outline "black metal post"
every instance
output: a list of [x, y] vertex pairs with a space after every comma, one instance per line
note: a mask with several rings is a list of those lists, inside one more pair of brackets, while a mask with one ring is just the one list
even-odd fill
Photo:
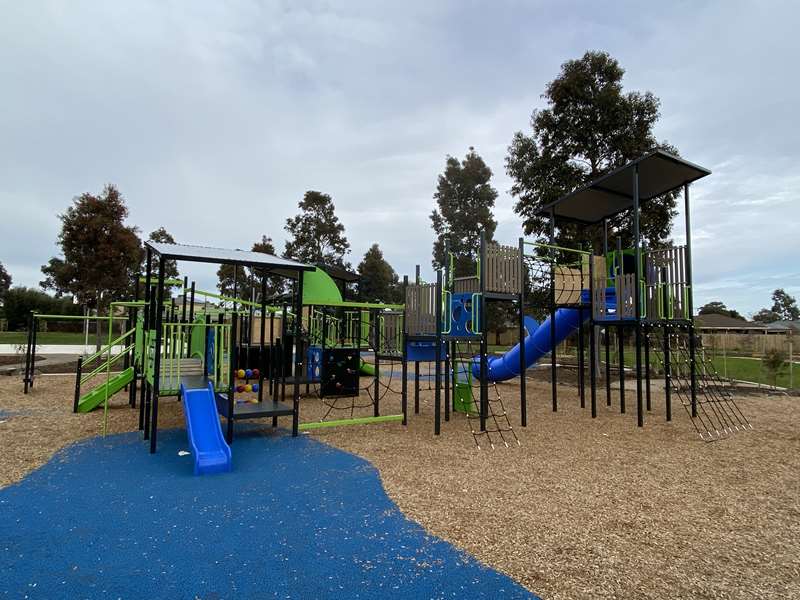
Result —
[[82, 373], [82, 367], [83, 357], [79, 357], [77, 362], [76, 377], [74, 394], [73, 409], [73, 413], [78, 413], [78, 408], [80, 395], [80, 391], [81, 387], [80, 385]]
[[519, 315], [519, 337], [520, 381], [520, 418], [522, 427], [527, 427], [527, 381], [526, 372], [527, 366], [525, 354], [525, 316], [524, 312], [525, 296], [525, 271], [524, 248], [524, 240], [521, 236], [518, 240], [518, 246], [520, 265], [520, 285], [518, 303]]
[[597, 352], [596, 343], [596, 327], [594, 317], [594, 257], [592, 252], [589, 258], [589, 299], [590, 297], [589, 308], [590, 314], [589, 316], [590, 354], [589, 358], [590, 362], [590, 397], [591, 415], [593, 419], [597, 417], [596, 371]]
[[35, 374], [35, 369], [36, 351], [39, 321], [34, 314], [33, 319], [33, 325], [31, 349], [31, 355], [29, 379], [29, 384], [31, 390], [34, 386]]
[[439, 435], [441, 431], [441, 392], [440, 388], [441, 372], [441, 314], [442, 275], [441, 270], [437, 270], [437, 279], [435, 293], [435, 321], [436, 325], [435, 346], [435, 375], [434, 398], [434, 431], [435, 435]]
[[607, 407], [612, 406], [611, 397], [611, 371], [610, 356], [611, 332], [609, 327], [607, 324], [603, 327], [605, 351], [605, 378]]
[[149, 345], [148, 340], [149, 334], [151, 290], [152, 258], [152, 250], [146, 246], [146, 267], [144, 297], [143, 316], [143, 330], [142, 334], [143, 338], [142, 359], [142, 383], [140, 395], [139, 416], [139, 431], [145, 430], [145, 440], [149, 432], [149, 428], [146, 424], [145, 411], [148, 393], [147, 370]]
[[642, 269], [641, 258], [640, 210], [639, 185], [639, 168], [637, 163], [633, 171], [633, 214], [635, 269], [634, 297], [636, 361], [637, 419], [637, 425], [643, 428], [644, 420], [643, 408], [642, 369], [641, 351], [642, 343], [641, 292]]
[[618, 355], [619, 371], [620, 395], [620, 413], [626, 413], [625, 394], [625, 384], [624, 361], [624, 327], [621, 323], [618, 327], [619, 357]]
[[685, 268], [686, 284], [688, 288], [687, 301], [688, 319], [690, 323], [689, 330], [690, 369], [691, 389], [691, 414], [694, 419], [697, 415], [697, 398], [696, 394], [697, 390], [696, 371], [696, 343], [693, 324], [693, 287], [692, 264], [692, 252], [691, 229], [690, 206], [689, 185], [685, 183], [684, 188], [685, 237], [686, 235], [685, 256]]
[[27, 394], [29, 390], [29, 382], [31, 367], [31, 351], [33, 336], [34, 319], [32, 310], [28, 318], [28, 325], [26, 349], [26, 355], [24, 375], [24, 394]]
[[579, 316], [578, 339], [578, 377], [579, 385], [580, 407], [585, 409], [585, 376], [584, 353], [584, 346], [585, 340], [583, 322], [583, 307], [579, 305], [578, 312]]
[[665, 390], [666, 421], [670, 422], [672, 418], [671, 395], [671, 358], [670, 337], [671, 333], [668, 326], [664, 325], [663, 331], [664, 339], [664, 368]]
[[[555, 320], [556, 306], [555, 281], [555, 271], [556, 251], [552, 246], [549, 250], [551, 256], [550, 301], [550, 339], [551, 361], [551, 385], [552, 407], [553, 412], [557, 412], [557, 357]], [[550, 211], [550, 245], [555, 246], [555, 218], [554, 211]]]
[[164, 257], [159, 255], [159, 268], [156, 299], [155, 326], [156, 330], [154, 362], [154, 374], [151, 423], [150, 434], [150, 453], [155, 453], [157, 445], [158, 411], [160, 387], [160, 369], [162, 334], [162, 325], [163, 305], [164, 283], [165, 261]]
[[408, 303], [406, 294], [408, 285], [408, 276], [404, 276], [403, 281], [403, 292], [404, 304], [402, 324], [402, 336], [401, 340], [402, 346], [402, 361], [401, 368], [402, 372], [401, 393], [401, 399], [403, 419], [403, 425], [407, 426], [408, 421], [407, 416], [408, 412], [407, 407], [408, 400], [407, 395], [407, 380], [408, 372], [407, 359], [408, 361], [406, 314], [406, 307]]
[[[374, 369], [375, 373], [374, 388], [374, 416], [380, 416], [380, 383], [379, 379], [380, 359], [380, 335], [377, 312], [368, 313], [370, 316], [370, 320], [373, 325], [374, 335]], [[359, 316], [359, 326], [357, 339], [360, 340], [361, 326]]]
[[480, 338], [480, 366], [479, 370], [480, 378], [480, 431], [486, 431], [486, 423], [488, 416], [488, 343], [487, 318], [486, 285], [486, 241], [485, 232], [481, 230], [480, 237], [480, 250], [479, 289], [480, 293], [479, 312]]
[[295, 366], [294, 370], [295, 374], [293, 390], [293, 412], [292, 435], [297, 436], [299, 432], [299, 422], [300, 376], [303, 364], [301, 330], [301, 323], [303, 303], [304, 271], [298, 271], [298, 277], [296, 289], [296, 302], [294, 322], [295, 362]]
[[[238, 314], [234, 310], [231, 315], [231, 322], [229, 348], [229, 385], [227, 402], [228, 404], [228, 412], [226, 422], [226, 439], [229, 445], [233, 442], [234, 428], [235, 395], [236, 381], [236, 372], [238, 364], [238, 353], [239, 349], [237, 343]], [[218, 328], [220, 338], [222, 335], [223, 327]], [[216, 340], [217, 346], [221, 340]]]
[[644, 332], [644, 364], [645, 372], [646, 394], [646, 409], [648, 412], [652, 410], [651, 393], [650, 353], [650, 342], [651, 328], [646, 325]]
[[265, 367], [266, 362], [265, 355], [266, 313], [267, 315], [266, 302], [266, 276], [263, 272], [261, 275], [261, 304], [260, 308], [261, 312], [259, 334], [259, 358], [258, 362], [259, 366], [259, 385], [258, 398], [259, 404], [263, 402], [264, 389]]

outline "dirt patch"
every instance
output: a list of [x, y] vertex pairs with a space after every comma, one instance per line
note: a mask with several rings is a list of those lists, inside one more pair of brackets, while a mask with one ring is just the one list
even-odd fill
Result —
[[[369, 459], [379, 470], [387, 492], [410, 518], [547, 598], [785, 598], [800, 597], [800, 447], [798, 399], [781, 397], [748, 397], [737, 400], [756, 428], [712, 444], [700, 441], [679, 405], [674, 408], [674, 422], [664, 423], [662, 399], [657, 393], [644, 429], [637, 429], [634, 411], [621, 416], [616, 405], [607, 409], [602, 386], [598, 419], [591, 420], [588, 409], [580, 409], [575, 387], [561, 385], [559, 412], [550, 410], [550, 387], [545, 381], [528, 381], [529, 426], [523, 430], [518, 423], [518, 384], [498, 385], [522, 445], [477, 451], [465, 417], [458, 415], [443, 425], [441, 437], [433, 437], [433, 392], [422, 391], [420, 415], [411, 415], [407, 429], [396, 423], [321, 430], [313, 434], [316, 438]], [[71, 414], [72, 378], [51, 376], [39, 378], [32, 393], [23, 397], [19, 380], [0, 378], [0, 409], [12, 415], [0, 418], [0, 486], [15, 482], [69, 442], [100, 433], [102, 410], [85, 416]], [[109, 432], [136, 430], [139, 416], [120, 394], [109, 409]], [[160, 408], [160, 427], [183, 426], [183, 414], [175, 399], [163, 399]], [[302, 421], [317, 420], [325, 410], [319, 400], [303, 400]], [[399, 398], [388, 394], [382, 401], [382, 414], [399, 413]], [[363, 407], [354, 414], [370, 413]]]

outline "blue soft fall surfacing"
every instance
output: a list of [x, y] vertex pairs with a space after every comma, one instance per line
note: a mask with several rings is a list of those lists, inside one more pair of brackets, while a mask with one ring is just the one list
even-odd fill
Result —
[[136, 433], [94, 439], [67, 448], [20, 483], [0, 490], [1, 598], [308, 598], [319, 600], [330, 598], [536, 598], [521, 586], [407, 520], [385, 494], [375, 469], [368, 462], [307, 437], [292, 438], [284, 434], [240, 435], [233, 445], [233, 473], [193, 477], [191, 456], [177, 454], [188, 447], [184, 430], [160, 431], [158, 454], [150, 455]]

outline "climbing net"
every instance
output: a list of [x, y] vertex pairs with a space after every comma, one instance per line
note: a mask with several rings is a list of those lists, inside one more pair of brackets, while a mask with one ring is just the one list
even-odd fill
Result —
[[477, 448], [481, 450], [481, 442], [485, 441], [492, 449], [501, 442], [507, 449], [512, 444], [521, 445], [519, 440], [511, 424], [497, 384], [491, 381], [488, 386], [486, 425], [483, 431], [480, 427], [480, 392], [481, 382], [471, 374], [475, 356], [480, 353], [473, 346], [478, 342], [460, 341], [456, 344], [456, 354], [450, 357], [454, 385], [452, 390], [457, 411], [464, 412]]

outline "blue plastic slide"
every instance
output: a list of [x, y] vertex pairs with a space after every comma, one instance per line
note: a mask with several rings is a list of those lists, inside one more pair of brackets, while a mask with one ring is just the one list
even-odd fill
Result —
[[207, 388], [193, 389], [187, 389], [182, 383], [181, 388], [181, 396], [183, 400], [187, 432], [192, 454], [194, 458], [194, 475], [228, 472], [232, 469], [231, 450], [223, 435], [217, 410], [213, 386], [210, 382]]
[[[526, 369], [531, 366], [551, 351], [550, 317], [538, 326], [533, 318], [525, 317], [525, 324], [528, 334], [524, 340]], [[496, 382], [511, 379], [520, 374], [520, 343], [501, 356], [488, 358], [488, 380]], [[555, 344], [559, 344], [577, 330], [582, 325], [580, 317], [581, 313], [578, 309], [570, 308], [563, 308], [556, 311], [555, 316]], [[616, 305], [615, 293], [613, 288], [608, 288], [607, 293], [607, 301], [612, 308]], [[472, 366], [473, 377], [480, 377], [480, 363], [476, 356]], [[588, 320], [591, 311], [587, 308], [582, 311], [583, 321]], [[583, 295], [584, 302], [588, 302], [588, 291], [584, 290]]]

